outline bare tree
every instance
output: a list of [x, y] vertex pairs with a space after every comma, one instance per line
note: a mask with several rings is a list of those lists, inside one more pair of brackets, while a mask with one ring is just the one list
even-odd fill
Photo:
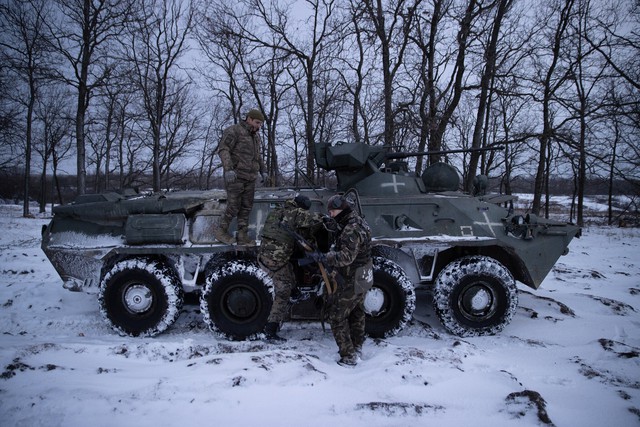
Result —
[[15, 166], [16, 160], [19, 156], [15, 141], [20, 139], [14, 135], [19, 129], [18, 123], [19, 107], [12, 99], [12, 95], [16, 90], [16, 81], [11, 74], [11, 72], [5, 61], [0, 61], [0, 170], [9, 167]]
[[349, 2], [348, 8], [344, 13], [349, 22], [341, 41], [343, 52], [348, 52], [348, 56], [340, 58], [341, 63], [336, 64], [335, 72], [339, 75], [343, 89], [351, 95], [351, 119], [350, 132], [355, 143], [369, 142], [369, 119], [364, 110], [365, 102], [365, 82], [369, 71], [366, 67], [366, 50], [365, 41], [367, 37], [361, 26], [364, 12], [361, 1], [353, 0]]
[[[201, 3], [202, 8], [198, 10], [197, 23], [194, 28], [195, 37], [205, 60], [195, 63], [208, 89], [212, 94], [207, 101], [207, 109], [209, 113], [209, 122], [206, 127], [204, 141], [200, 155], [200, 163], [199, 184], [200, 188], [209, 188], [212, 184], [211, 180], [216, 170], [221, 169], [221, 164], [215, 162], [215, 153], [224, 128], [223, 124], [230, 119], [235, 123], [239, 121], [241, 116], [244, 94], [240, 87], [240, 78], [236, 79], [236, 74], [239, 67], [238, 63], [244, 55], [244, 44], [242, 40], [227, 33], [224, 29], [226, 25], [222, 19], [226, 14], [217, 12], [218, 4], [214, 3]], [[230, 106], [231, 113], [227, 112]]]
[[152, 2], [142, 1], [141, 18], [130, 25], [131, 39], [131, 48], [129, 52], [129, 58], [135, 69], [136, 84], [142, 96], [144, 109], [150, 128], [152, 140], [153, 191], [160, 191], [162, 173], [171, 167], [170, 163], [180, 153], [172, 152], [165, 152], [171, 148], [162, 144], [163, 130], [166, 118], [190, 82], [178, 73], [178, 61], [186, 53], [187, 47], [186, 40], [192, 29], [194, 12], [190, 1], [172, 0], [157, 0]]
[[[615, 1], [595, 17], [594, 22], [601, 30], [593, 34], [584, 34], [584, 38], [591, 47], [601, 54], [607, 63], [629, 84], [633, 86], [636, 90], [640, 90], [640, 34], [637, 29], [640, 21], [640, 5], [637, 1], [632, 5], [625, 1]], [[622, 51], [628, 51], [631, 55], [618, 55]]]
[[213, 25], [205, 29], [207, 35], [201, 44], [215, 40], [219, 41], [216, 49], [206, 48], [209, 56], [213, 61], [222, 64], [226, 77], [229, 83], [225, 96], [233, 107], [233, 114], [234, 122], [241, 120], [246, 99], [254, 99], [257, 108], [266, 114], [265, 126], [261, 129], [266, 134], [266, 138], [262, 138], [263, 147], [262, 151], [269, 176], [269, 182], [273, 185], [279, 185], [281, 176], [280, 169], [278, 162], [278, 136], [276, 131], [279, 120], [281, 105], [291, 91], [294, 84], [289, 79], [293, 60], [287, 55], [282, 55], [274, 47], [261, 47], [259, 52], [269, 52], [265, 55], [251, 55], [246, 52], [253, 50], [249, 42], [236, 36], [229, 36], [224, 26], [210, 21]]
[[199, 116], [195, 110], [196, 105], [193, 101], [196, 97], [187, 87], [176, 93], [171, 108], [167, 110], [163, 125], [163, 134], [164, 146], [162, 151], [160, 175], [164, 178], [164, 187], [169, 190], [184, 177], [188, 177], [197, 167], [185, 164], [182, 160], [195, 154], [194, 146], [196, 141], [202, 140], [204, 134]]
[[393, 103], [394, 86], [397, 72], [403, 64], [405, 51], [410, 40], [409, 36], [413, 30], [415, 18], [422, 0], [398, 0], [392, 1], [386, 6], [382, 0], [367, 0], [362, 2], [362, 6], [377, 38], [381, 52], [382, 71], [384, 88], [384, 113], [385, 117], [384, 136], [384, 145], [393, 146], [395, 133], [394, 128], [395, 113]]
[[[423, 152], [425, 148], [431, 151], [442, 151], [444, 136], [448, 128], [453, 127], [453, 120], [464, 92], [470, 89], [464, 85], [469, 76], [467, 71], [469, 48], [477, 35], [473, 32], [477, 18], [491, 6], [492, 2], [487, 6], [476, 0], [467, 0], [458, 4], [448, 0], [432, 0], [433, 8], [422, 10], [415, 24], [416, 30], [410, 35], [416, 50], [416, 62], [413, 74], [420, 76], [415, 86], [420, 89], [416, 97], [418, 140], [418, 149]], [[429, 155], [429, 163], [439, 162], [443, 156], [438, 154]], [[422, 165], [422, 158], [418, 157], [415, 170], [420, 171]], [[454, 37], [450, 36], [452, 26], [458, 27]]]
[[330, 45], [329, 41], [333, 28], [332, 21], [336, 6], [336, 0], [309, 0], [305, 2], [310, 11], [306, 28], [310, 28], [310, 33], [306, 39], [300, 31], [300, 27], [290, 26], [290, 9], [278, 1], [266, 2], [262, 0], [244, 0], [241, 7], [230, 9], [225, 5], [217, 10], [224, 15], [221, 20], [226, 26], [224, 30], [227, 35], [247, 42], [249, 51], [259, 48], [266, 48], [280, 55], [293, 58], [299, 66], [289, 68], [290, 77], [300, 100], [299, 108], [303, 117], [305, 138], [307, 153], [306, 169], [307, 175], [312, 176], [314, 169], [313, 155], [316, 129], [314, 124], [316, 112], [315, 93], [317, 74], [321, 65], [318, 62]]
[[630, 189], [631, 200], [627, 205], [623, 212], [635, 205], [636, 210], [640, 196], [640, 114], [640, 38], [638, 30], [640, 24], [640, 4], [621, 0], [597, 5], [601, 7], [591, 20], [592, 26], [591, 31], [584, 32], [583, 37], [587, 44], [599, 54], [612, 70], [611, 78], [603, 89], [603, 104], [606, 110], [603, 117], [603, 124], [610, 133], [605, 139], [607, 143], [598, 146], [609, 148], [608, 156], [600, 156], [605, 163], [609, 184], [609, 223], [613, 223], [613, 198], [616, 181], [621, 182]]
[[610, 66], [596, 55], [596, 51], [586, 41], [592, 31], [593, 13], [598, 11], [592, 10], [591, 0], [580, 0], [576, 6], [576, 18], [572, 24], [572, 31], [575, 35], [568, 47], [569, 51], [565, 56], [571, 57], [570, 75], [575, 91], [575, 100], [570, 100], [565, 107], [578, 123], [578, 136], [570, 141], [570, 148], [578, 154], [575, 158], [577, 163], [575, 176], [577, 201], [576, 218], [578, 225], [584, 225], [584, 218], [583, 214], [585, 190], [587, 183], [587, 167], [589, 146], [589, 140], [595, 139], [593, 123], [597, 123], [596, 116], [606, 101], [597, 91], [606, 77], [606, 73]]
[[34, 150], [40, 155], [42, 166], [40, 177], [39, 213], [45, 212], [48, 198], [48, 170], [50, 160], [52, 164], [53, 185], [57, 192], [59, 203], [62, 203], [58, 177], [58, 166], [60, 161], [66, 157], [71, 147], [70, 139], [72, 122], [67, 100], [67, 94], [59, 88], [53, 88], [41, 96], [36, 104], [35, 115], [40, 125], [40, 135], [35, 140]]
[[110, 58], [110, 44], [114, 38], [120, 37], [125, 24], [130, 17], [134, 0], [55, 0], [59, 8], [60, 21], [50, 26], [56, 49], [65, 59], [71, 69], [60, 69], [59, 78], [77, 90], [77, 105], [75, 117], [75, 129], [77, 164], [77, 193], [83, 195], [86, 191], [86, 173], [85, 120], [93, 91], [104, 83], [105, 78], [110, 74], [113, 63]]
[[30, 0], [26, 1], [12, 0], [0, 6], [0, 12], [3, 37], [0, 41], [2, 49], [2, 60], [9, 65], [9, 69], [26, 87], [26, 93], [18, 98], [20, 103], [24, 105], [26, 112], [25, 153], [25, 173], [23, 185], [24, 196], [23, 205], [23, 216], [29, 216], [31, 162], [33, 145], [32, 134], [34, 118], [34, 110], [39, 91], [45, 78], [48, 67], [48, 56], [47, 41], [45, 33], [45, 24], [49, 10], [45, 0]]
[[[541, 212], [541, 197], [546, 187], [545, 183], [549, 176], [549, 153], [551, 140], [554, 134], [552, 103], [557, 90], [567, 79], [566, 71], [558, 75], [557, 71], [563, 44], [566, 38], [566, 34], [573, 12], [574, 0], [564, 0], [560, 5], [554, 1], [549, 2], [551, 7], [549, 20], [552, 24], [550, 40], [551, 44], [549, 61], [541, 70], [543, 74], [540, 82], [542, 93], [542, 131], [539, 137], [539, 146], [532, 207], [532, 212], [537, 215]], [[548, 191], [546, 191], [547, 197], [547, 208], [546, 216], [548, 216]]]
[[[438, 108], [441, 102], [437, 93], [437, 85], [438, 61], [436, 57], [438, 50], [436, 46], [441, 33], [440, 26], [451, 3], [445, 0], [433, 0], [431, 10], [427, 13], [420, 14], [417, 18], [415, 32], [410, 35], [419, 55], [419, 61], [414, 74], [418, 76], [416, 87], [422, 88], [417, 95], [417, 116], [419, 117], [417, 150], [423, 152], [427, 147], [428, 141], [432, 140], [432, 132], [436, 131]], [[423, 155], [416, 158], [415, 169], [418, 173], [422, 171], [423, 163]], [[443, 54], [442, 64], [447, 62], [446, 55]], [[429, 149], [439, 149], [430, 144]]]
[[220, 136], [216, 123], [218, 120], [218, 111], [221, 107], [216, 105], [209, 109], [211, 113], [208, 118], [209, 120], [207, 124], [204, 128], [203, 143], [199, 154], [198, 169], [198, 188], [203, 190], [212, 188], [212, 179], [214, 172], [218, 169], [214, 164], [214, 157], [215, 147], [217, 147]]
[[[488, 44], [484, 55], [485, 63], [480, 82], [480, 92], [478, 96], [478, 102], [476, 118], [471, 148], [476, 149], [482, 147], [483, 134], [490, 132], [486, 125], [485, 121], [488, 116], [489, 104], [492, 91], [496, 68], [498, 45], [500, 40], [501, 34], [502, 23], [506, 15], [513, 4], [513, 0], [498, 0], [492, 26]], [[470, 156], [468, 170], [464, 186], [467, 191], [471, 192], [473, 189], [473, 183], [481, 154], [479, 151], [471, 151]]]
[[[99, 88], [97, 95], [98, 99], [96, 117], [97, 124], [96, 134], [104, 143], [98, 144], [102, 149], [102, 156], [104, 160], [103, 170], [96, 160], [96, 192], [113, 187], [112, 175], [119, 167], [122, 174], [123, 165], [121, 164], [122, 156], [121, 150], [113, 150], [119, 146], [118, 142], [123, 140], [127, 131], [125, 124], [129, 121], [127, 107], [131, 101], [132, 93], [131, 80], [128, 75], [129, 68], [124, 68], [116, 72], [103, 87]], [[101, 185], [101, 170], [104, 177], [104, 185]]]

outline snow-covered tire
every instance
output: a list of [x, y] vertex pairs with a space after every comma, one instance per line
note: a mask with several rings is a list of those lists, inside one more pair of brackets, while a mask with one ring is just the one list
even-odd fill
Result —
[[518, 302], [517, 288], [513, 277], [506, 267], [494, 259], [486, 256], [475, 255], [461, 258], [448, 264], [439, 274], [435, 282], [434, 303], [435, 311], [444, 327], [451, 333], [463, 337], [493, 335], [501, 331], [511, 320], [517, 308]]
[[212, 331], [219, 333], [232, 340], [254, 339], [262, 332], [267, 321], [272, 306], [274, 295], [274, 289], [272, 281], [266, 273], [256, 264], [244, 261], [231, 261], [213, 270], [208, 276], [200, 298], [200, 305], [204, 320]]
[[118, 262], [106, 273], [101, 281], [98, 295], [101, 313], [105, 319], [119, 334], [129, 336], [154, 336], [163, 332], [171, 326], [178, 318], [183, 304], [183, 291], [176, 273], [160, 261], [136, 258]]
[[373, 257], [374, 282], [373, 287], [366, 293], [364, 303], [366, 318], [365, 331], [370, 337], [377, 338], [389, 337], [395, 335], [411, 320], [415, 307], [415, 293], [413, 284], [399, 265], [387, 259], [380, 257]]

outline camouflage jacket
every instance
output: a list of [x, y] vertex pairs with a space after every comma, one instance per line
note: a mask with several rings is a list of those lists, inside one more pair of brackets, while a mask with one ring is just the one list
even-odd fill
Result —
[[258, 133], [253, 133], [249, 125], [244, 121], [231, 126], [224, 130], [222, 138], [217, 149], [224, 171], [234, 170], [239, 178], [248, 181], [253, 181], [257, 178], [257, 174], [267, 171], [265, 167], [260, 154], [261, 146], [261, 141]]
[[338, 233], [335, 238], [335, 244], [333, 250], [327, 253], [327, 264], [333, 267], [337, 267], [340, 273], [345, 279], [349, 280], [355, 272], [355, 269], [368, 263], [371, 259], [371, 229], [365, 220], [355, 212], [350, 209], [345, 209], [335, 218], [338, 224]]
[[323, 227], [322, 214], [312, 212], [298, 207], [296, 203], [292, 200], [287, 200], [284, 205], [270, 211], [265, 221], [261, 234], [261, 242], [258, 255], [262, 258], [267, 258], [279, 265], [283, 265], [289, 261], [293, 253], [295, 245], [295, 239], [280, 226], [280, 223], [285, 223], [292, 229], [296, 231], [308, 240], [313, 241], [313, 236], [319, 227]]

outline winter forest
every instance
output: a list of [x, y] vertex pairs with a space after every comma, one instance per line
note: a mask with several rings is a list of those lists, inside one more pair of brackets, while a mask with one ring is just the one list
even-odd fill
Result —
[[0, 0], [0, 180], [0, 197], [24, 201], [24, 217], [29, 215], [29, 199], [38, 200], [42, 213], [48, 203], [67, 203], [80, 194], [135, 187], [156, 191], [221, 187], [221, 165], [214, 153], [224, 127], [243, 119], [249, 108], [260, 108], [267, 118], [262, 130], [263, 153], [272, 185], [304, 185], [303, 174], [319, 185], [327, 185], [332, 175], [314, 165], [313, 149], [315, 142], [362, 142], [387, 146], [392, 151], [435, 151], [496, 146], [497, 150], [450, 154], [434, 153], [410, 159], [410, 168], [419, 173], [428, 164], [443, 160], [457, 167], [465, 190], [470, 189], [475, 174], [489, 174], [497, 191], [509, 194], [517, 183], [533, 196], [531, 212], [548, 216], [550, 195], [561, 178], [573, 199], [572, 220], [582, 225], [584, 194], [594, 188], [610, 197], [609, 223], [613, 194], [629, 195], [630, 202], [622, 211], [637, 212], [640, 187], [640, 5], [636, 0], [239, 0], [231, 4], [224, 0]]

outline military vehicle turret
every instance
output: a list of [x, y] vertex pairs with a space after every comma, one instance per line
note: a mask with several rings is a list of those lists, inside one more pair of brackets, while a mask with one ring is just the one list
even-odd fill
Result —
[[[300, 193], [310, 197], [313, 211], [326, 212], [326, 200], [337, 192], [343, 193], [363, 215], [373, 230], [374, 286], [365, 297], [366, 331], [373, 338], [394, 335], [411, 319], [416, 304], [415, 287], [432, 288], [435, 312], [447, 331], [460, 336], [488, 335], [500, 332], [513, 318], [518, 300], [516, 281], [537, 290], [559, 257], [567, 252], [570, 241], [581, 233], [579, 226], [517, 213], [505, 205], [512, 196], [483, 194], [486, 180], [479, 176], [474, 196], [459, 191], [460, 180], [455, 169], [441, 162], [427, 167], [421, 175], [409, 172], [402, 158], [427, 153], [390, 153], [386, 147], [347, 143], [333, 145], [317, 143], [315, 155], [319, 167], [336, 172], [338, 188], [262, 188], [257, 190], [249, 230], [257, 238], [269, 210]], [[273, 284], [256, 263], [256, 247], [223, 244], [215, 240], [211, 231], [226, 207], [224, 190], [140, 195], [109, 193], [79, 196], [72, 204], [54, 207], [52, 222], [43, 229], [42, 248], [62, 278], [65, 289], [97, 293], [103, 318], [120, 334], [152, 336], [167, 330], [178, 318], [186, 293], [197, 294], [206, 325], [233, 340], [258, 337], [266, 321], [273, 297]], [[319, 320], [324, 285], [316, 265], [299, 265], [293, 260], [298, 283], [291, 298], [290, 320]], [[316, 239], [321, 250], [329, 250], [331, 234], [322, 232]], [[302, 250], [294, 257], [304, 257]]]

